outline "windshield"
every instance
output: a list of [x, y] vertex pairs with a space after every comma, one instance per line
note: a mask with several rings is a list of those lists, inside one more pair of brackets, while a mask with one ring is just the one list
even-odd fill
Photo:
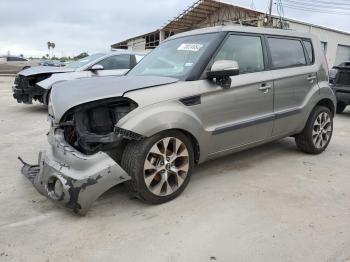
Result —
[[81, 59], [77, 61], [71, 63], [65, 66], [68, 68], [79, 68], [88, 64], [106, 55], [106, 54], [101, 53], [97, 53]]
[[165, 42], [158, 47], [137, 64], [128, 74], [134, 76], [147, 75], [172, 77], [180, 79], [185, 78], [196, 64], [203, 53], [207, 50], [209, 45], [210, 45], [218, 34], [207, 34], [197, 35], [179, 38]]

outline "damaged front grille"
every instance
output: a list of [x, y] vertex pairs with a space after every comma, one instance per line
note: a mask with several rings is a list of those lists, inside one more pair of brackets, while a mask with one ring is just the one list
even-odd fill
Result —
[[40, 102], [43, 102], [43, 96], [46, 90], [36, 84], [50, 77], [53, 74], [44, 74], [31, 75], [29, 76], [17, 75], [14, 82], [14, 90], [13, 88], [14, 93], [13, 95], [16, 100], [20, 103], [20, 102], [27, 103], [32, 103], [32, 100], [36, 100]]
[[14, 85], [18, 86], [17, 85], [19, 84], [20, 80], [20, 75], [17, 75], [15, 78]]
[[17, 75], [16, 79], [15, 77], [15, 81], [14, 84], [18, 87], [16, 88], [23, 89], [27, 89], [29, 86], [28, 78], [22, 75]]
[[107, 147], [109, 148], [118, 146], [123, 139], [135, 139], [139, 140], [142, 136], [132, 133], [127, 133], [115, 127], [119, 120], [137, 107], [137, 104], [132, 100], [125, 98], [112, 98], [81, 105], [67, 112], [60, 124], [61, 128], [64, 130], [65, 140], [72, 146], [83, 153], [88, 154], [93, 154]]

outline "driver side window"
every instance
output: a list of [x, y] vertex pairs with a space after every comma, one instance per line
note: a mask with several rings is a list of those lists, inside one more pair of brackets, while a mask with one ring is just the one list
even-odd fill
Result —
[[97, 63], [98, 64], [103, 66], [104, 70], [108, 70], [125, 69], [130, 69], [131, 65], [131, 59], [130, 55], [113, 55], [115, 56], [111, 56]]
[[226, 40], [220, 51], [219, 51], [214, 60], [214, 62], [220, 60], [233, 60], [238, 62], [240, 74], [259, 72], [264, 70], [264, 61], [261, 37], [257, 36], [237, 35], [230, 35]]

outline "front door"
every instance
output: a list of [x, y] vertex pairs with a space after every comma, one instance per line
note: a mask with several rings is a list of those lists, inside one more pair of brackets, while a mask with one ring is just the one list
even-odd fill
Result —
[[131, 67], [132, 61], [132, 56], [128, 54], [118, 54], [120, 55], [115, 55], [108, 57], [101, 61], [96, 64], [102, 65], [104, 69], [103, 70], [99, 70], [96, 72], [96, 76], [119, 76], [123, 75], [128, 72]]
[[237, 61], [240, 69], [240, 74], [236, 76], [231, 77], [232, 83], [230, 89], [207, 87], [212, 89], [212, 91], [204, 93], [201, 98], [201, 108], [203, 124], [211, 133], [210, 150], [209, 155], [213, 155], [231, 150], [252, 143], [265, 140], [271, 137], [273, 126], [274, 113], [273, 110], [273, 77], [271, 71], [265, 71], [266, 65], [266, 53], [263, 48], [262, 37], [258, 35], [252, 35], [230, 34], [212, 61], [225, 60], [232, 60]]

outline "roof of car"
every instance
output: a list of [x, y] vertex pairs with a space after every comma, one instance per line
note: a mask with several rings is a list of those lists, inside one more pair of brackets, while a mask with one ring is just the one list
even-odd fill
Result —
[[346, 61], [336, 66], [334, 66], [334, 68], [339, 69], [341, 68], [346, 69], [350, 69], [350, 61]]
[[12, 57], [21, 58], [25, 59], [25, 58], [21, 56], [9, 55], [0, 55], [0, 58], [4, 58], [7, 57], [5, 58]]
[[117, 49], [119, 50], [112, 50], [108, 52], [104, 53], [107, 55], [108, 54], [123, 54], [138, 55], [145, 55], [149, 52], [136, 51], [124, 50]]
[[199, 29], [188, 31], [183, 33], [177, 34], [167, 39], [168, 40], [174, 39], [186, 36], [201, 34], [209, 33], [222, 32], [232, 32], [253, 33], [262, 34], [275, 35], [288, 36], [295, 37], [310, 38], [310, 36], [314, 36], [312, 34], [299, 32], [292, 30], [277, 29], [269, 28], [256, 27], [242, 26], [232, 25], [228, 25], [226, 26], [222, 26], [210, 27]]

